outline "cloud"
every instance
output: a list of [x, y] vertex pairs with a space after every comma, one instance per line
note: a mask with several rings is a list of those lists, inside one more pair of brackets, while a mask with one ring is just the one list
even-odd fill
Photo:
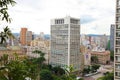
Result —
[[96, 18], [91, 17], [93, 16], [88, 15], [84, 15], [80, 18], [81, 20], [80, 19], [81, 24], [84, 24], [89, 23], [96, 20], [94, 19]]
[[[81, 27], [81, 32], [84, 33], [94, 33], [105, 34], [103, 33], [109, 34], [109, 26], [112, 24], [114, 24], [115, 8], [115, 1], [113, 0], [34, 0], [16, 0], [17, 3], [15, 7], [10, 8], [9, 12], [11, 16], [13, 19], [12, 23], [10, 25], [13, 30], [13, 32], [20, 32], [20, 28], [22, 27], [26, 27], [30, 29], [27, 30], [31, 30], [35, 33], [46, 32], [44, 33], [50, 34], [50, 19], [62, 17], [66, 17], [64, 16], [69, 15], [72, 17], [80, 18], [82, 24]], [[97, 24], [97, 26], [99, 27], [95, 28]]]

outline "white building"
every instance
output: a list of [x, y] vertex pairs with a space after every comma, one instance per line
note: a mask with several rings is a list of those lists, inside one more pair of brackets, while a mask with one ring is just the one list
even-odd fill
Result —
[[81, 55], [79, 48], [80, 50], [80, 19], [72, 18], [68, 16], [69, 17], [62, 18], [52, 19], [51, 22], [51, 51], [50, 62], [52, 66], [59, 66], [63, 67], [72, 65], [73, 67], [76, 71], [80, 70], [81, 64], [80, 54]]
[[114, 80], [120, 80], [120, 0], [116, 0], [116, 23], [115, 28], [116, 26], [115, 31], [115, 36], [114, 43], [115, 41], [114, 54], [114, 59], [115, 57], [114, 62]]

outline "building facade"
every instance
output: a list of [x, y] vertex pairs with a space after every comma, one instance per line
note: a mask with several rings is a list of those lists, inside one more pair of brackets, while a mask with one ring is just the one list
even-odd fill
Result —
[[63, 67], [72, 65], [73, 67], [76, 71], [79, 70], [80, 70], [81, 63], [80, 56], [81, 55], [80, 50], [80, 19], [72, 18], [69, 16], [64, 18], [52, 19], [51, 22], [51, 46], [50, 44], [51, 48], [51, 51], [50, 62], [52, 66], [59, 66]]
[[32, 31], [27, 31], [26, 34], [26, 43], [29, 47], [30, 45], [31, 40], [32, 42]]
[[116, 0], [116, 17], [115, 30], [115, 36], [114, 41], [115, 45], [114, 50], [114, 80], [120, 80], [120, 0]]
[[110, 61], [110, 51], [91, 51], [91, 56], [96, 56], [98, 59], [98, 63], [101, 64], [108, 64]]
[[22, 60], [23, 59], [27, 57], [25, 51], [22, 47], [16, 46], [11, 46], [7, 47], [0, 47], [0, 60], [3, 55], [8, 55], [8, 60], [15, 60], [16, 56], [15, 58], [15, 54], [17, 54], [18, 58]]
[[114, 51], [114, 37], [115, 33], [114, 35], [115, 30], [115, 26], [116, 25], [112, 24], [110, 30], [110, 50], [113, 51]]
[[31, 53], [36, 50], [40, 50], [41, 52], [45, 53], [45, 56], [44, 56], [46, 60], [45, 63], [47, 63], [48, 65], [49, 61], [50, 48], [49, 44], [51, 43], [47, 40], [40, 39], [36, 39], [32, 41], [31, 40], [30, 46], [27, 47], [27, 56], [33, 58], [37, 58], [41, 56], [39, 54]]
[[87, 47], [83, 45], [80, 45], [80, 52], [81, 52], [83, 56], [82, 59], [84, 59], [83, 62], [84, 64], [82, 65], [87, 66], [91, 65], [91, 52], [90, 54], [91, 51], [87, 45]]
[[21, 28], [20, 35], [20, 41], [21, 45], [26, 45], [26, 36], [27, 28]]
[[100, 37], [100, 47], [104, 48], [105, 50], [107, 48], [108, 40], [108, 38], [106, 34], [102, 35]]

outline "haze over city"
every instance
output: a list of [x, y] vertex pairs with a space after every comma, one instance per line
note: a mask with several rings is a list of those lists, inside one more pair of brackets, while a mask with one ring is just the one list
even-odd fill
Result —
[[[73, 17], [80, 18], [81, 22], [81, 34], [108, 34], [109, 36], [110, 29], [110, 25], [113, 24], [114, 24], [115, 18], [115, 4], [114, 0], [34, 0], [36, 1], [30, 0], [16, 0], [17, 4], [9, 10], [10, 15], [12, 19], [12, 23], [10, 25], [11, 30], [12, 28], [12, 32], [20, 32], [21, 27], [25, 27], [30, 28], [28, 29], [34, 32], [34, 33], [39, 34], [40, 32], [44, 32], [46, 34], [50, 34], [50, 20], [54, 18], [57, 18], [69, 16]], [[4, 27], [0, 27], [0, 29], [2, 28]]]

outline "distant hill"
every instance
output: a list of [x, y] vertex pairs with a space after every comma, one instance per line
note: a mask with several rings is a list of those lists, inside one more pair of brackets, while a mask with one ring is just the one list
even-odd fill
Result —
[[[89, 36], [103, 36], [100, 34], [86, 34]], [[109, 36], [108, 34], [107, 36]]]
[[[103, 36], [100, 34], [86, 34], [84, 35], [96, 37], [97, 36]], [[45, 39], [50, 39], [50, 34], [46, 34], [44, 35]], [[16, 36], [20, 36], [20, 34], [18, 33], [12, 33]], [[39, 34], [34, 34], [36, 36]], [[109, 37], [111, 35], [106, 35]]]
[[14, 36], [20, 36], [20, 34], [18, 33], [13, 33]]

